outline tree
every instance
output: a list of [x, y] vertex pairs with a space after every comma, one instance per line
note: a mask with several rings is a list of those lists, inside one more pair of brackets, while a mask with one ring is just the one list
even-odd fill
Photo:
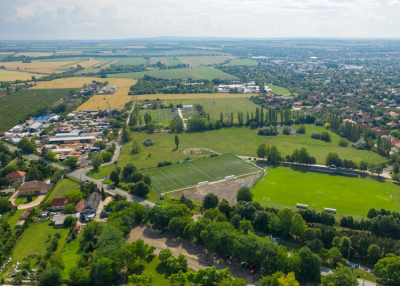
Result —
[[150, 191], [150, 186], [145, 183], [141, 180], [136, 184], [135, 185], [133, 189], [131, 189], [131, 192], [136, 195], [142, 197], [146, 197]]
[[339, 157], [337, 153], [335, 153], [329, 152], [327, 156], [326, 155], [325, 165], [327, 166], [336, 165], [334, 166], [338, 165], [337, 163], [339, 159]]
[[293, 214], [291, 210], [285, 208], [280, 210], [279, 209], [278, 216], [280, 223], [280, 225], [282, 229], [282, 236], [287, 237], [289, 236], [291, 229], [293, 218]]
[[204, 197], [203, 202], [203, 208], [206, 210], [210, 208], [214, 208], [218, 206], [219, 200], [217, 196], [216, 195], [212, 193], [209, 193]]
[[290, 233], [296, 237], [296, 236], [299, 237], [303, 236], [304, 232], [307, 228], [306, 222], [304, 220], [300, 214], [296, 214], [293, 216], [292, 223], [290, 230]]
[[308, 247], [304, 247], [300, 249], [299, 254], [301, 261], [300, 270], [301, 276], [298, 278], [301, 280], [306, 280], [312, 282], [320, 282], [321, 280], [321, 274], [320, 269], [321, 265], [321, 261], [320, 257], [316, 254], [312, 253], [310, 249]]
[[179, 139], [178, 135], [175, 135], [175, 143], [177, 150], [179, 146]]
[[254, 230], [253, 231], [253, 226], [251, 222], [251, 221], [244, 219], [243, 218], [240, 222], [240, 224], [239, 228], [242, 233], [246, 235], [247, 235], [249, 231], [253, 232]]
[[75, 266], [73, 266], [69, 273], [70, 281], [68, 285], [75, 286], [89, 286], [90, 284], [90, 272], [86, 270], [83, 268], [78, 268]]
[[47, 270], [45, 270], [39, 279], [39, 285], [42, 286], [60, 286], [63, 284], [62, 277], [62, 271], [60, 268], [54, 267], [52, 267]]
[[76, 212], [76, 206], [73, 204], [69, 204], [65, 206], [63, 210], [63, 213], [66, 214], [72, 214]]
[[75, 170], [77, 166], [78, 158], [73, 156], [74, 157], [71, 157], [64, 161], [64, 164], [70, 168], [71, 170]]
[[94, 170], [97, 171], [103, 162], [103, 159], [101, 155], [99, 154], [97, 154], [92, 157], [92, 165]]
[[299, 126], [299, 127], [296, 131], [296, 133], [303, 134], [305, 134], [306, 130], [305, 126], [303, 125]]
[[359, 284], [356, 276], [354, 276], [350, 268], [346, 267], [339, 267], [335, 269], [334, 273], [327, 274], [327, 275], [322, 277], [321, 286], [358, 286]]
[[382, 278], [377, 282], [381, 282], [385, 285], [391, 286], [400, 285], [400, 257], [398, 256], [390, 256], [382, 259], [377, 262], [374, 267], [375, 274], [380, 278]]
[[234, 226], [237, 229], [239, 229], [241, 220], [241, 216], [238, 214], [234, 214], [236, 215], [233, 215], [230, 221], [230, 224]]
[[381, 257], [381, 251], [380, 247], [374, 244], [371, 244], [368, 249], [367, 254], [368, 260], [371, 264], [375, 265]]
[[251, 202], [252, 200], [253, 194], [248, 186], [244, 186], [240, 188], [237, 193], [237, 200], [238, 202], [243, 201], [247, 201]]
[[54, 161], [52, 162], [57, 161], [57, 154], [54, 152], [48, 151], [47, 153], [46, 151], [45, 158], [47, 160], [52, 161]]
[[105, 153], [101, 153], [101, 156], [103, 160], [103, 162], [109, 162], [111, 161], [113, 157], [113, 153], [109, 152], [103, 152]]
[[116, 186], [118, 185], [120, 181], [119, 174], [118, 175], [117, 171], [113, 170], [110, 175], [110, 179]]
[[38, 181], [42, 179], [43, 175], [37, 168], [36, 166], [33, 166], [29, 171], [26, 178], [27, 181]]
[[298, 286], [301, 284], [296, 280], [295, 275], [292, 271], [285, 276], [282, 276], [278, 278], [278, 285], [281, 286]]
[[256, 152], [258, 157], [263, 159], [268, 155], [267, 152], [267, 148], [265, 144], [264, 143], [260, 145], [259, 146]]
[[76, 222], [74, 217], [69, 215], [69, 216], [66, 217], [64, 221], [64, 226], [67, 227], [74, 226]]
[[281, 154], [280, 153], [278, 149], [276, 148], [278, 147], [272, 146], [268, 155], [268, 160], [273, 164], [282, 160]]
[[134, 139], [132, 146], [132, 153], [135, 154], [140, 153], [141, 151], [140, 144], [135, 140]]
[[368, 168], [368, 163], [364, 161], [361, 161], [359, 165], [359, 169], [363, 171], [366, 171]]
[[81, 200], [84, 199], [85, 195], [85, 194], [80, 191], [80, 190], [76, 190], [74, 191], [70, 191], [65, 193], [64, 196], [66, 198], [71, 198], [74, 204], [75, 204]]
[[163, 262], [166, 262], [172, 255], [172, 253], [170, 249], [168, 248], [164, 248], [166, 249], [161, 250], [159, 254], [159, 260]]
[[0, 198], [0, 213], [4, 213], [10, 210], [11, 202], [6, 198]]
[[169, 232], [178, 236], [181, 236], [185, 227], [187, 223], [183, 218], [179, 217], [174, 217], [169, 221], [168, 228]]
[[122, 128], [122, 133], [121, 137], [124, 142], [127, 143], [125, 142], [130, 142], [132, 139], [132, 135], [129, 129], [129, 127], [124, 124]]

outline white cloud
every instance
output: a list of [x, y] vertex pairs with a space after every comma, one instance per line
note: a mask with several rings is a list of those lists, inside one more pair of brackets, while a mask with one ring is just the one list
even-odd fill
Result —
[[203, 36], [222, 37], [361, 37], [400, 37], [400, 32], [397, 28], [400, 23], [399, 10], [400, 0], [385, 1], [381, 0], [234, 0], [124, 0], [19, 0], [0, 0], [0, 39], [24, 38], [29, 39], [92, 39], [167, 36], [178, 36], [199, 37]]

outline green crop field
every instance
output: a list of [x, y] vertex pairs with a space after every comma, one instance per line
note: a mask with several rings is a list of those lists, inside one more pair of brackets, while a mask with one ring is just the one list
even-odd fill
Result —
[[149, 61], [149, 65], [153, 65], [157, 63], [158, 62], [167, 66], [169, 65], [168, 61], [166, 57], [151, 57]]
[[35, 116], [38, 109], [42, 109], [52, 105], [61, 99], [66, 97], [72, 89], [25, 89], [8, 96], [0, 97], [0, 133], [4, 132], [12, 127], [28, 116]]
[[228, 154], [225, 155], [202, 159], [184, 163], [158, 168], [144, 170], [143, 173], [150, 176], [152, 180], [152, 187], [160, 193], [169, 192], [175, 190], [186, 188], [190, 186], [194, 186], [201, 182], [207, 181], [211, 182], [215, 181], [222, 180], [227, 176], [233, 175], [238, 176], [257, 172], [261, 171], [261, 169], [234, 156]]
[[[377, 209], [389, 209], [393, 211], [399, 211], [400, 190], [398, 186], [390, 182], [380, 181], [368, 178], [340, 176], [294, 169], [286, 167], [276, 167], [278, 168], [268, 169], [267, 175], [257, 183], [253, 190], [254, 195], [253, 200], [259, 202], [265, 206], [285, 207], [296, 208], [296, 203], [304, 204], [308, 205], [310, 209], [316, 204], [316, 211], [322, 211], [324, 207], [336, 209], [338, 215], [351, 215], [366, 216], [369, 209], [373, 207]], [[393, 201], [390, 199], [393, 194]]]
[[219, 64], [224, 62], [228, 59], [233, 59], [236, 57], [230, 56], [200, 56], [196, 57], [192, 56], [194, 57], [179, 57], [180, 61], [186, 64], [189, 64], [190, 67], [195, 67], [211, 65], [215, 64]]
[[189, 78], [196, 79], [206, 79], [211, 80], [215, 78], [222, 79], [237, 79], [237, 77], [228, 74], [212, 67], [201, 67], [197, 68], [190, 68], [162, 70], [154, 70], [142, 72], [123, 73], [113, 74], [108, 75], [108, 77], [129, 78], [133, 78], [138, 79], [143, 78], [144, 75], [148, 75], [156, 78], [169, 79], [185, 79]]
[[115, 63], [113, 64], [117, 65], [147, 65], [148, 60], [143, 58], [138, 57], [134, 57], [132, 58], [117, 58], [114, 60], [119, 60]]
[[179, 59], [175, 58], [168, 57], [167, 59], [169, 67], [170, 66], [175, 66], [179, 64], [183, 64], [182, 63]]
[[243, 112], [245, 115], [247, 111], [251, 112], [255, 112], [257, 105], [253, 103], [253, 102], [246, 98], [231, 98], [233, 99], [225, 98], [206, 98], [200, 99], [173, 100], [167, 100], [167, 105], [170, 103], [174, 104], [175, 107], [179, 103], [191, 105], [198, 104], [202, 105], [205, 111], [210, 114], [210, 117], [214, 119], [220, 119], [220, 113], [222, 112], [224, 116], [230, 116], [232, 111], [236, 119], [238, 111]]
[[250, 66], [254, 66], [259, 64], [259, 62], [254, 60], [248, 59], [235, 59], [224, 65], [237, 66], [243, 65]]
[[267, 84], [268, 87], [272, 89], [273, 92], [279, 95], [287, 96], [291, 95], [291, 92], [287, 89], [283, 87], [277, 86], [271, 84]]

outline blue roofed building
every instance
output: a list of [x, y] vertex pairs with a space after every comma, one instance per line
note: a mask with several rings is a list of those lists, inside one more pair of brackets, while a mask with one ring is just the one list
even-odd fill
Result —
[[47, 115], [44, 115], [36, 117], [33, 121], [36, 122], [44, 123], [48, 123], [51, 117], [52, 116]]

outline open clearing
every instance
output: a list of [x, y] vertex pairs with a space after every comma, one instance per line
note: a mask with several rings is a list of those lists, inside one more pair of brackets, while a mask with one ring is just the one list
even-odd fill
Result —
[[194, 186], [201, 182], [207, 181], [212, 182], [222, 180], [227, 176], [233, 175], [237, 176], [242, 175], [249, 174], [262, 171], [261, 169], [240, 159], [235, 156], [229, 154], [208, 158], [193, 161], [164, 167], [145, 170], [141, 171], [145, 174], [150, 176], [152, 180], [152, 187], [160, 193], [163, 193]]
[[130, 90], [130, 86], [134, 85], [137, 81], [133, 79], [119, 78], [108, 78], [106, 79], [109, 83], [109, 87], [115, 86], [119, 89], [113, 94], [99, 95], [95, 95], [79, 107], [78, 110], [96, 110], [117, 109], [121, 109], [124, 107], [125, 103], [129, 102], [133, 97], [127, 94]]
[[267, 86], [272, 89], [273, 92], [279, 95], [287, 96], [291, 95], [291, 92], [287, 89], [283, 87], [277, 86], [270, 84], [267, 85]]
[[155, 70], [140, 72], [123, 73], [113, 74], [108, 75], [109, 78], [116, 77], [132, 78], [139, 79], [144, 77], [144, 75], [148, 75], [156, 78], [169, 79], [186, 79], [190, 78], [195, 80], [200, 79], [206, 79], [211, 80], [215, 78], [222, 79], [237, 79], [237, 77], [228, 74], [217, 69], [213, 67], [199, 67], [197, 68], [185, 68], [177, 69], [159, 70]]
[[102, 79], [94, 77], [68, 77], [70, 78], [65, 78], [57, 79], [50, 81], [44, 81], [36, 82], [36, 86], [30, 88], [33, 89], [50, 89], [69, 88], [79, 88], [83, 87], [84, 84], [90, 84], [93, 80], [103, 82], [101, 81], [105, 81], [108, 79]]
[[179, 103], [192, 105], [199, 104], [203, 106], [205, 112], [209, 113], [212, 119], [220, 119], [220, 113], [222, 112], [224, 116], [230, 116], [232, 111], [236, 119], [238, 111], [243, 112], [245, 116], [247, 111], [254, 112], [258, 106], [251, 101], [246, 98], [207, 98], [203, 98], [201, 99], [175, 100], [168, 100], [166, 106], [170, 103], [174, 104], [174, 106]]
[[194, 57], [179, 57], [180, 61], [186, 64], [189, 64], [190, 67], [195, 67], [211, 65], [223, 63], [227, 60], [230, 59], [235, 59], [235, 57], [233, 56], [202, 56], [196, 57], [192, 56]]
[[54, 54], [51, 52], [23, 52], [19, 53], [15, 55], [14, 56], [14, 57], [18, 57], [22, 56], [27, 57], [42, 57], [51, 56]]
[[249, 94], [237, 93], [239, 94], [219, 93], [187, 93], [185, 94], [152, 94], [138, 95], [134, 95], [133, 98], [137, 100], [148, 100], [146, 99], [153, 100], [157, 99], [164, 100], [170, 100], [201, 99], [206, 99], [204, 98], [211, 99], [222, 98], [226, 99], [231, 98], [245, 98], [249, 97]]
[[[391, 183], [368, 178], [339, 176], [307, 171], [302, 169], [294, 169], [287, 167], [276, 167], [278, 168], [268, 169], [268, 173], [264, 179], [260, 180], [253, 190], [254, 195], [253, 200], [259, 202], [265, 206], [286, 207], [295, 208], [297, 203], [305, 204], [312, 208], [313, 204], [317, 204], [316, 211], [322, 211], [324, 207], [332, 208], [336, 209], [338, 214], [343, 215], [355, 215], [366, 216], [369, 209], [373, 207], [377, 209], [388, 209], [394, 211], [399, 211], [399, 187]], [[393, 202], [389, 196], [393, 195]]]
[[146, 113], [151, 115], [152, 120], [154, 120], [157, 124], [161, 124], [164, 126], [168, 126], [173, 119], [175, 113], [170, 109], [164, 108], [166, 109], [141, 109], [139, 113], [143, 117]]
[[[315, 157], [318, 164], [325, 164], [326, 155], [330, 152], [335, 152], [343, 159], [352, 160], [358, 163], [362, 160], [375, 164], [388, 160], [374, 152], [362, 150], [357, 150], [351, 146], [343, 147], [337, 145], [340, 137], [332, 132], [328, 131], [333, 142], [326, 142], [309, 138], [312, 131], [319, 132], [326, 131], [325, 128], [312, 125], [306, 125], [306, 135], [290, 136], [280, 134], [276, 136], [265, 137], [257, 135], [257, 130], [252, 130], [248, 128], [231, 128], [194, 133], [181, 133], [178, 135], [180, 140], [179, 149], [175, 150], [174, 138], [175, 134], [164, 132], [149, 134], [142, 132], [133, 134], [133, 139], [141, 144], [146, 138], [150, 138], [154, 141], [154, 145], [146, 147], [141, 146], [142, 152], [138, 154], [131, 154], [132, 146], [132, 142], [125, 144], [121, 151], [120, 157], [117, 164], [122, 168], [129, 163], [133, 163], [139, 168], [156, 167], [158, 162], [166, 160], [171, 162], [182, 161], [188, 156], [182, 152], [188, 148], [207, 148], [220, 153], [232, 153], [237, 155], [252, 156], [256, 156], [256, 151], [259, 145], [264, 143], [268, 146], [275, 145], [281, 153], [283, 157], [289, 154], [292, 154], [294, 149], [305, 147], [311, 155]], [[198, 160], [194, 156], [192, 159]], [[149, 153], [152, 155], [148, 158]]]
[[22, 80], [20, 81], [31, 80], [32, 78], [32, 76], [35, 76], [37, 78], [43, 77], [45, 75], [40, 74], [30, 73], [26, 72], [12, 71], [1, 69], [0, 70], [0, 81], [11, 81]]

